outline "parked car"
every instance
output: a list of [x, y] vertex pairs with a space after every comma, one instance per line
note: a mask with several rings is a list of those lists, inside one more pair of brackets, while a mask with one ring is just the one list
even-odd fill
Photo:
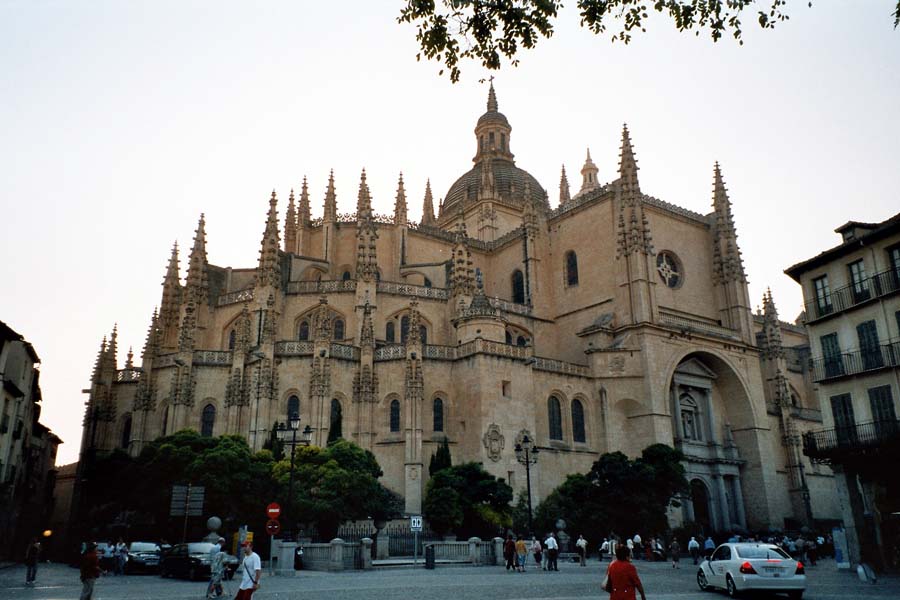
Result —
[[133, 542], [129, 545], [128, 554], [128, 559], [125, 565], [125, 573], [128, 574], [139, 572], [155, 572], [159, 570], [161, 552], [160, 548], [156, 543], [150, 542]]
[[791, 600], [800, 600], [806, 588], [806, 581], [804, 565], [791, 557], [779, 547], [771, 544], [751, 543], [728, 543], [718, 546], [709, 559], [702, 562], [697, 573], [697, 584], [703, 592], [715, 588], [725, 589], [729, 596], [734, 597], [742, 592], [753, 590], [774, 593], [787, 593]]
[[[203, 542], [191, 543], [174, 545], [170, 551], [163, 555], [160, 564], [160, 573], [162, 577], [185, 577], [192, 580], [210, 577], [211, 571], [211, 556], [210, 551], [215, 544]], [[234, 555], [226, 554], [224, 578], [230, 580], [238, 567], [240, 562]]]

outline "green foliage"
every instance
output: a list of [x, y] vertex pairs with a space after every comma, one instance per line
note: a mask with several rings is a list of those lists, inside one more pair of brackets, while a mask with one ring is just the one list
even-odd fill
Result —
[[470, 462], [437, 471], [428, 482], [424, 504], [424, 513], [434, 531], [442, 534], [452, 529], [463, 539], [473, 536], [487, 538], [497, 534], [498, 529], [511, 526], [511, 512], [512, 490], [506, 482], [487, 473], [480, 464]]
[[429, 464], [429, 476], [434, 476], [434, 474], [441, 470], [452, 466], [452, 460], [448, 441], [446, 437], [431, 458]]
[[530, 532], [529, 527], [527, 493], [520, 492], [511, 512], [512, 527], [513, 531], [527, 535], [531, 533], [537, 534], [537, 532]]
[[569, 533], [573, 535], [583, 534], [592, 545], [614, 530], [621, 535], [632, 535], [636, 532], [650, 535], [667, 531], [666, 510], [677, 496], [689, 490], [682, 463], [683, 457], [681, 452], [663, 444], [654, 444], [644, 450], [641, 457], [632, 461], [620, 452], [604, 454], [594, 464], [589, 473], [571, 475], [536, 508], [535, 525], [540, 531], [551, 531], [557, 518], [563, 518], [567, 523]]
[[[459, 61], [463, 59], [473, 59], [489, 70], [499, 70], [504, 59], [517, 66], [519, 48], [532, 49], [542, 38], [549, 38], [554, 34], [553, 22], [564, 3], [560, 0], [407, 0], [397, 22], [415, 24], [417, 28], [416, 38], [420, 48], [417, 59], [426, 58], [443, 64], [452, 82], [458, 82], [460, 75]], [[786, 9], [787, 0], [641, 0], [577, 0], [581, 25], [596, 34], [610, 33], [613, 41], [631, 42], [633, 31], [645, 32], [651, 8], [656, 12], [668, 16], [678, 31], [692, 31], [698, 36], [706, 30], [715, 43], [725, 35], [730, 35], [742, 45], [743, 17], [749, 13], [761, 29], [772, 29], [779, 23], [789, 19]], [[893, 15], [895, 30], [900, 24], [900, 0], [898, 0]]]
[[285, 455], [284, 448], [284, 443], [278, 438], [277, 430], [279, 426], [279, 422], [275, 421], [267, 439], [264, 443], [263, 449], [271, 451], [274, 460], [279, 461], [283, 459]]

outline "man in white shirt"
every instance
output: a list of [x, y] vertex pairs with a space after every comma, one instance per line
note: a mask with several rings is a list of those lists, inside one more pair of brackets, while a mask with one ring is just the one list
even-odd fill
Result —
[[244, 542], [243, 548], [244, 552], [244, 557], [240, 569], [242, 573], [242, 580], [235, 600], [249, 600], [254, 592], [258, 589], [261, 575], [261, 559], [252, 549], [252, 542]]
[[559, 571], [557, 560], [559, 547], [554, 534], [550, 532], [544, 543], [544, 547], [546, 548], [548, 557], [547, 564], [547, 571]]

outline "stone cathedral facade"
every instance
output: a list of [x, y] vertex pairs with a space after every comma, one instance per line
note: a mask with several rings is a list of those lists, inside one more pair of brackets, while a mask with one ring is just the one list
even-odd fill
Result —
[[455, 462], [476, 461], [524, 492], [525, 469], [515, 461], [514, 446], [527, 433], [542, 450], [531, 477], [535, 499], [543, 498], [571, 472], [586, 472], [601, 453], [620, 450], [632, 457], [656, 441], [682, 449], [693, 494], [671, 521], [696, 520], [714, 529], [779, 527], [838, 516], [832, 478], [802, 457], [799, 434], [821, 422], [807, 369], [808, 345], [802, 328], [779, 321], [771, 295], [764, 297], [764, 311], [752, 311], [730, 203], [718, 164], [714, 169], [711, 213], [702, 215], [643, 194], [628, 128], [622, 131], [620, 164], [612, 181], [603, 184], [588, 152], [579, 191], [572, 196], [564, 169], [555, 208], [541, 184], [513, 160], [510, 126], [491, 86], [486, 111], [477, 121], [474, 166], [451, 185], [435, 213], [430, 183], [426, 189], [421, 223], [409, 222], [402, 176], [392, 216], [374, 215], [365, 172], [360, 177], [355, 214], [339, 214], [333, 175], [327, 180], [322, 217], [313, 218], [306, 178], [296, 198], [292, 190], [280, 223], [275, 192], [270, 198], [257, 265], [247, 268], [218, 267], [207, 260], [205, 220], [201, 217], [181, 282], [178, 245], [172, 251], [139, 366], [129, 352], [124, 368], [118, 366], [116, 332], [103, 342], [92, 378], [83, 446], [101, 449], [123, 447], [136, 454], [150, 440], [189, 427], [208, 435], [242, 433], [253, 448], [260, 449], [274, 424], [297, 412], [319, 446], [337, 433], [373, 452], [384, 470], [384, 483], [404, 496], [408, 513], [420, 512], [429, 458], [446, 437]]

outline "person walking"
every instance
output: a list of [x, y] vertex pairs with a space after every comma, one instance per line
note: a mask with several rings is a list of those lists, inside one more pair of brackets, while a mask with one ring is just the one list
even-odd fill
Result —
[[709, 559], [713, 552], [715, 548], [715, 544], [711, 536], [707, 536], [707, 537], [704, 543], [704, 555], [706, 559]]
[[580, 533], [578, 539], [576, 542], [577, 554], [578, 552], [581, 567], [586, 567], [587, 540]]
[[116, 545], [113, 558], [115, 562], [115, 575], [125, 575], [125, 567], [128, 557], [128, 547], [124, 542], [123, 538], [120, 537]]
[[615, 558], [608, 567], [606, 575], [607, 579], [606, 591], [610, 592], [610, 600], [636, 600], [636, 591], [640, 593], [641, 600], [646, 600], [645, 593], [636, 569], [630, 558], [628, 546], [617, 545], [615, 552]]
[[506, 562], [505, 566], [507, 571], [516, 570], [516, 552], [515, 543], [512, 538], [512, 534], [508, 534], [503, 547], [503, 555]]
[[38, 537], [33, 537], [26, 550], [25, 558], [26, 572], [26, 586], [34, 586], [36, 578], [37, 568], [41, 547]]
[[627, 538], [625, 544], [629, 554], [629, 556], [633, 557], [636, 555], [634, 554], [635, 550], [634, 543], [632, 538]]
[[97, 547], [96, 543], [89, 542], [86, 547], [86, 551], [81, 560], [80, 579], [83, 585], [80, 600], [92, 600], [95, 582], [101, 573], [99, 558], [96, 551]]
[[700, 544], [693, 535], [688, 543], [688, 549], [691, 556], [693, 560], [693, 564], [697, 566], [700, 553]]
[[673, 539], [669, 547], [669, 551], [671, 555], [672, 563], [672, 567], [676, 569], [679, 568], [679, 564], [681, 549], [680, 544], [677, 539]]
[[605, 555], [609, 553], [610, 547], [610, 543], [608, 539], [609, 538], [605, 538], [599, 548], [598, 555], [599, 553], [599, 560], [602, 564]]
[[643, 548], [643, 544], [642, 539], [639, 533], [636, 533], [632, 539], [633, 546], [632, 547], [633, 554], [633, 558], [640, 558]]
[[543, 544], [547, 550], [548, 559], [547, 562], [547, 571], [559, 571], [557, 562], [559, 546], [554, 533], [550, 533]]
[[517, 564], [517, 569], [524, 574], [525, 571], [526, 561], [528, 549], [525, 541], [521, 535], [519, 535], [515, 543], [515, 548]]
[[543, 554], [542, 547], [540, 541], [536, 539], [535, 535], [532, 535], [531, 551], [534, 557], [535, 563], [543, 569], [545, 569], [545, 566], [543, 562]]
[[235, 600], [249, 600], [255, 591], [259, 588], [261, 573], [261, 558], [253, 551], [252, 542], [246, 540], [243, 544], [244, 557], [241, 564], [242, 578]]
[[223, 595], [222, 579], [224, 574], [224, 562], [226, 554], [224, 550], [225, 539], [220, 537], [217, 542], [210, 550], [210, 568], [211, 576], [206, 595], [207, 599], [217, 598]]

